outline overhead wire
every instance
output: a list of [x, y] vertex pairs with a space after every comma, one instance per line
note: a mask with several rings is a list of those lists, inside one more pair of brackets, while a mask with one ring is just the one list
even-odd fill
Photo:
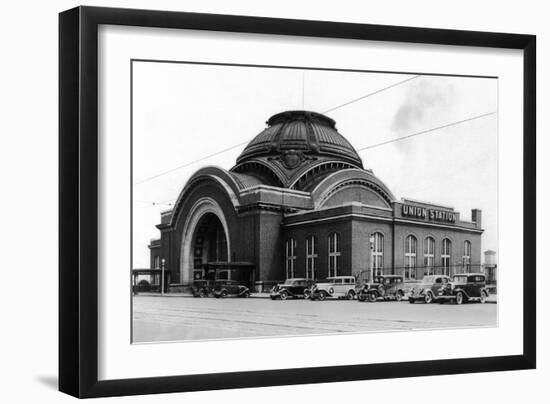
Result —
[[[147, 177], [136, 182], [132, 185], [139, 185], [150, 181], [170, 173], [189, 166], [234, 149], [247, 144], [253, 139], [248, 140], [211, 154], [204, 156], [200, 158], [183, 164], [172, 168], [149, 177]], [[351, 100], [343, 104], [334, 107], [321, 113], [325, 114], [354, 103], [395, 87], [415, 79], [422, 76], [417, 75], [398, 82], [362, 96]], [[304, 85], [305, 77], [303, 77], [302, 86], [302, 103], [304, 103]]]
[[355, 150], [358, 152], [370, 149], [395, 142], [414, 137], [430, 133], [435, 131], [454, 126], [460, 124], [479, 119], [492, 115], [496, 114], [496, 111], [491, 112], [464, 119], [436, 127], [424, 130], [408, 135], [395, 138], [375, 144], [363, 147]]

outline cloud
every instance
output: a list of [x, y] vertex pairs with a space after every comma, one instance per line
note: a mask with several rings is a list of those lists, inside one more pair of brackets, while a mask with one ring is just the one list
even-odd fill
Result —
[[425, 126], [428, 120], [432, 122], [441, 122], [441, 119], [429, 119], [435, 116], [448, 116], [453, 104], [454, 90], [454, 85], [446, 78], [423, 77], [411, 82], [403, 101], [397, 110], [391, 125], [391, 131], [400, 135], [405, 135], [419, 130], [428, 129]]

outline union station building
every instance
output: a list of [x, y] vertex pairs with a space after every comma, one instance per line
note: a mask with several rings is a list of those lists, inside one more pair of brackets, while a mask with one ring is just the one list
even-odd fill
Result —
[[402, 274], [406, 280], [413, 281], [429, 274], [451, 274], [469, 271], [480, 272], [482, 223], [480, 210], [473, 208], [470, 218], [463, 220], [452, 207], [406, 199], [397, 199], [391, 191], [370, 169], [366, 169], [354, 147], [337, 130], [335, 121], [319, 113], [303, 111], [289, 111], [274, 115], [267, 122], [267, 127], [246, 146], [230, 170], [208, 165], [194, 173], [183, 188], [172, 210], [161, 213], [159, 239], [150, 241], [151, 268], [156, 269], [163, 261], [172, 291], [185, 289], [193, 280], [208, 277], [209, 271], [216, 270], [227, 279], [235, 269], [240, 280], [260, 290], [290, 277], [321, 279], [332, 276], [367, 273], [369, 278], [377, 274]]

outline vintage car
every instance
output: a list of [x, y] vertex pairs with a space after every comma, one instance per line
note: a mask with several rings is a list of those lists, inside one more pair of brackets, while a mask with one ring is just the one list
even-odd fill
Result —
[[290, 297], [293, 298], [304, 298], [308, 297], [309, 293], [309, 286], [311, 286], [311, 282], [304, 278], [288, 278], [284, 283], [275, 285], [272, 289], [269, 297], [273, 300], [280, 298], [281, 300], [285, 300]]
[[450, 281], [450, 277], [445, 275], [427, 275], [429, 276], [424, 276], [420, 283], [414, 285], [410, 291], [408, 299], [410, 303], [414, 303], [418, 301], [422, 301], [429, 304], [435, 302], [437, 299], [439, 290], [444, 286]]
[[214, 297], [218, 298], [231, 296], [234, 297], [241, 297], [248, 298], [250, 295], [250, 291], [248, 287], [235, 280], [218, 280], [214, 282], [213, 293]]
[[399, 275], [380, 275], [375, 277], [373, 282], [366, 282], [358, 287], [357, 298], [360, 301], [364, 301], [375, 302], [379, 299], [384, 300], [391, 300], [400, 301], [404, 296], [404, 292], [403, 277]]
[[324, 281], [314, 284], [310, 290], [304, 293], [308, 293], [311, 300], [317, 300], [324, 301], [327, 297], [336, 298], [343, 298], [351, 300], [355, 297], [355, 288], [356, 280], [354, 276], [337, 276], [326, 278]]
[[212, 292], [212, 281], [204, 279], [197, 279], [199, 280], [194, 280], [191, 289], [191, 291], [194, 297], [205, 297], [209, 296]]
[[467, 273], [463, 274], [458, 274], [454, 275], [449, 283], [438, 290], [438, 303], [444, 303], [448, 301], [453, 301], [460, 305], [462, 303], [474, 301], [485, 303], [489, 295], [486, 285], [486, 279], [484, 274], [480, 273]]

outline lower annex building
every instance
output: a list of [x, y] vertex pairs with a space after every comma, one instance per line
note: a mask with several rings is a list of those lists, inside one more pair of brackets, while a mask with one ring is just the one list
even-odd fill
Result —
[[[402, 274], [406, 280], [415, 280], [429, 274], [449, 274], [480, 270], [482, 223], [480, 210], [472, 209], [471, 220], [461, 220], [460, 214], [451, 207], [405, 199], [397, 200], [387, 186], [368, 169], [363, 168], [363, 163], [355, 149], [337, 130], [334, 120], [318, 113], [305, 111], [288, 111], [272, 116], [267, 122], [267, 127], [246, 146], [230, 170], [212, 166], [203, 167], [194, 173], [183, 188], [172, 210], [163, 212], [157, 227], [160, 231], [160, 238], [150, 242], [151, 268], [159, 268], [163, 261], [171, 291], [185, 290], [193, 280], [207, 277], [210, 269], [238, 269], [240, 280], [259, 290], [269, 288], [274, 283], [292, 277], [323, 279], [330, 276], [353, 275], [366, 270], [369, 278], [374, 274]], [[231, 278], [232, 271], [224, 271], [223, 276]]]

